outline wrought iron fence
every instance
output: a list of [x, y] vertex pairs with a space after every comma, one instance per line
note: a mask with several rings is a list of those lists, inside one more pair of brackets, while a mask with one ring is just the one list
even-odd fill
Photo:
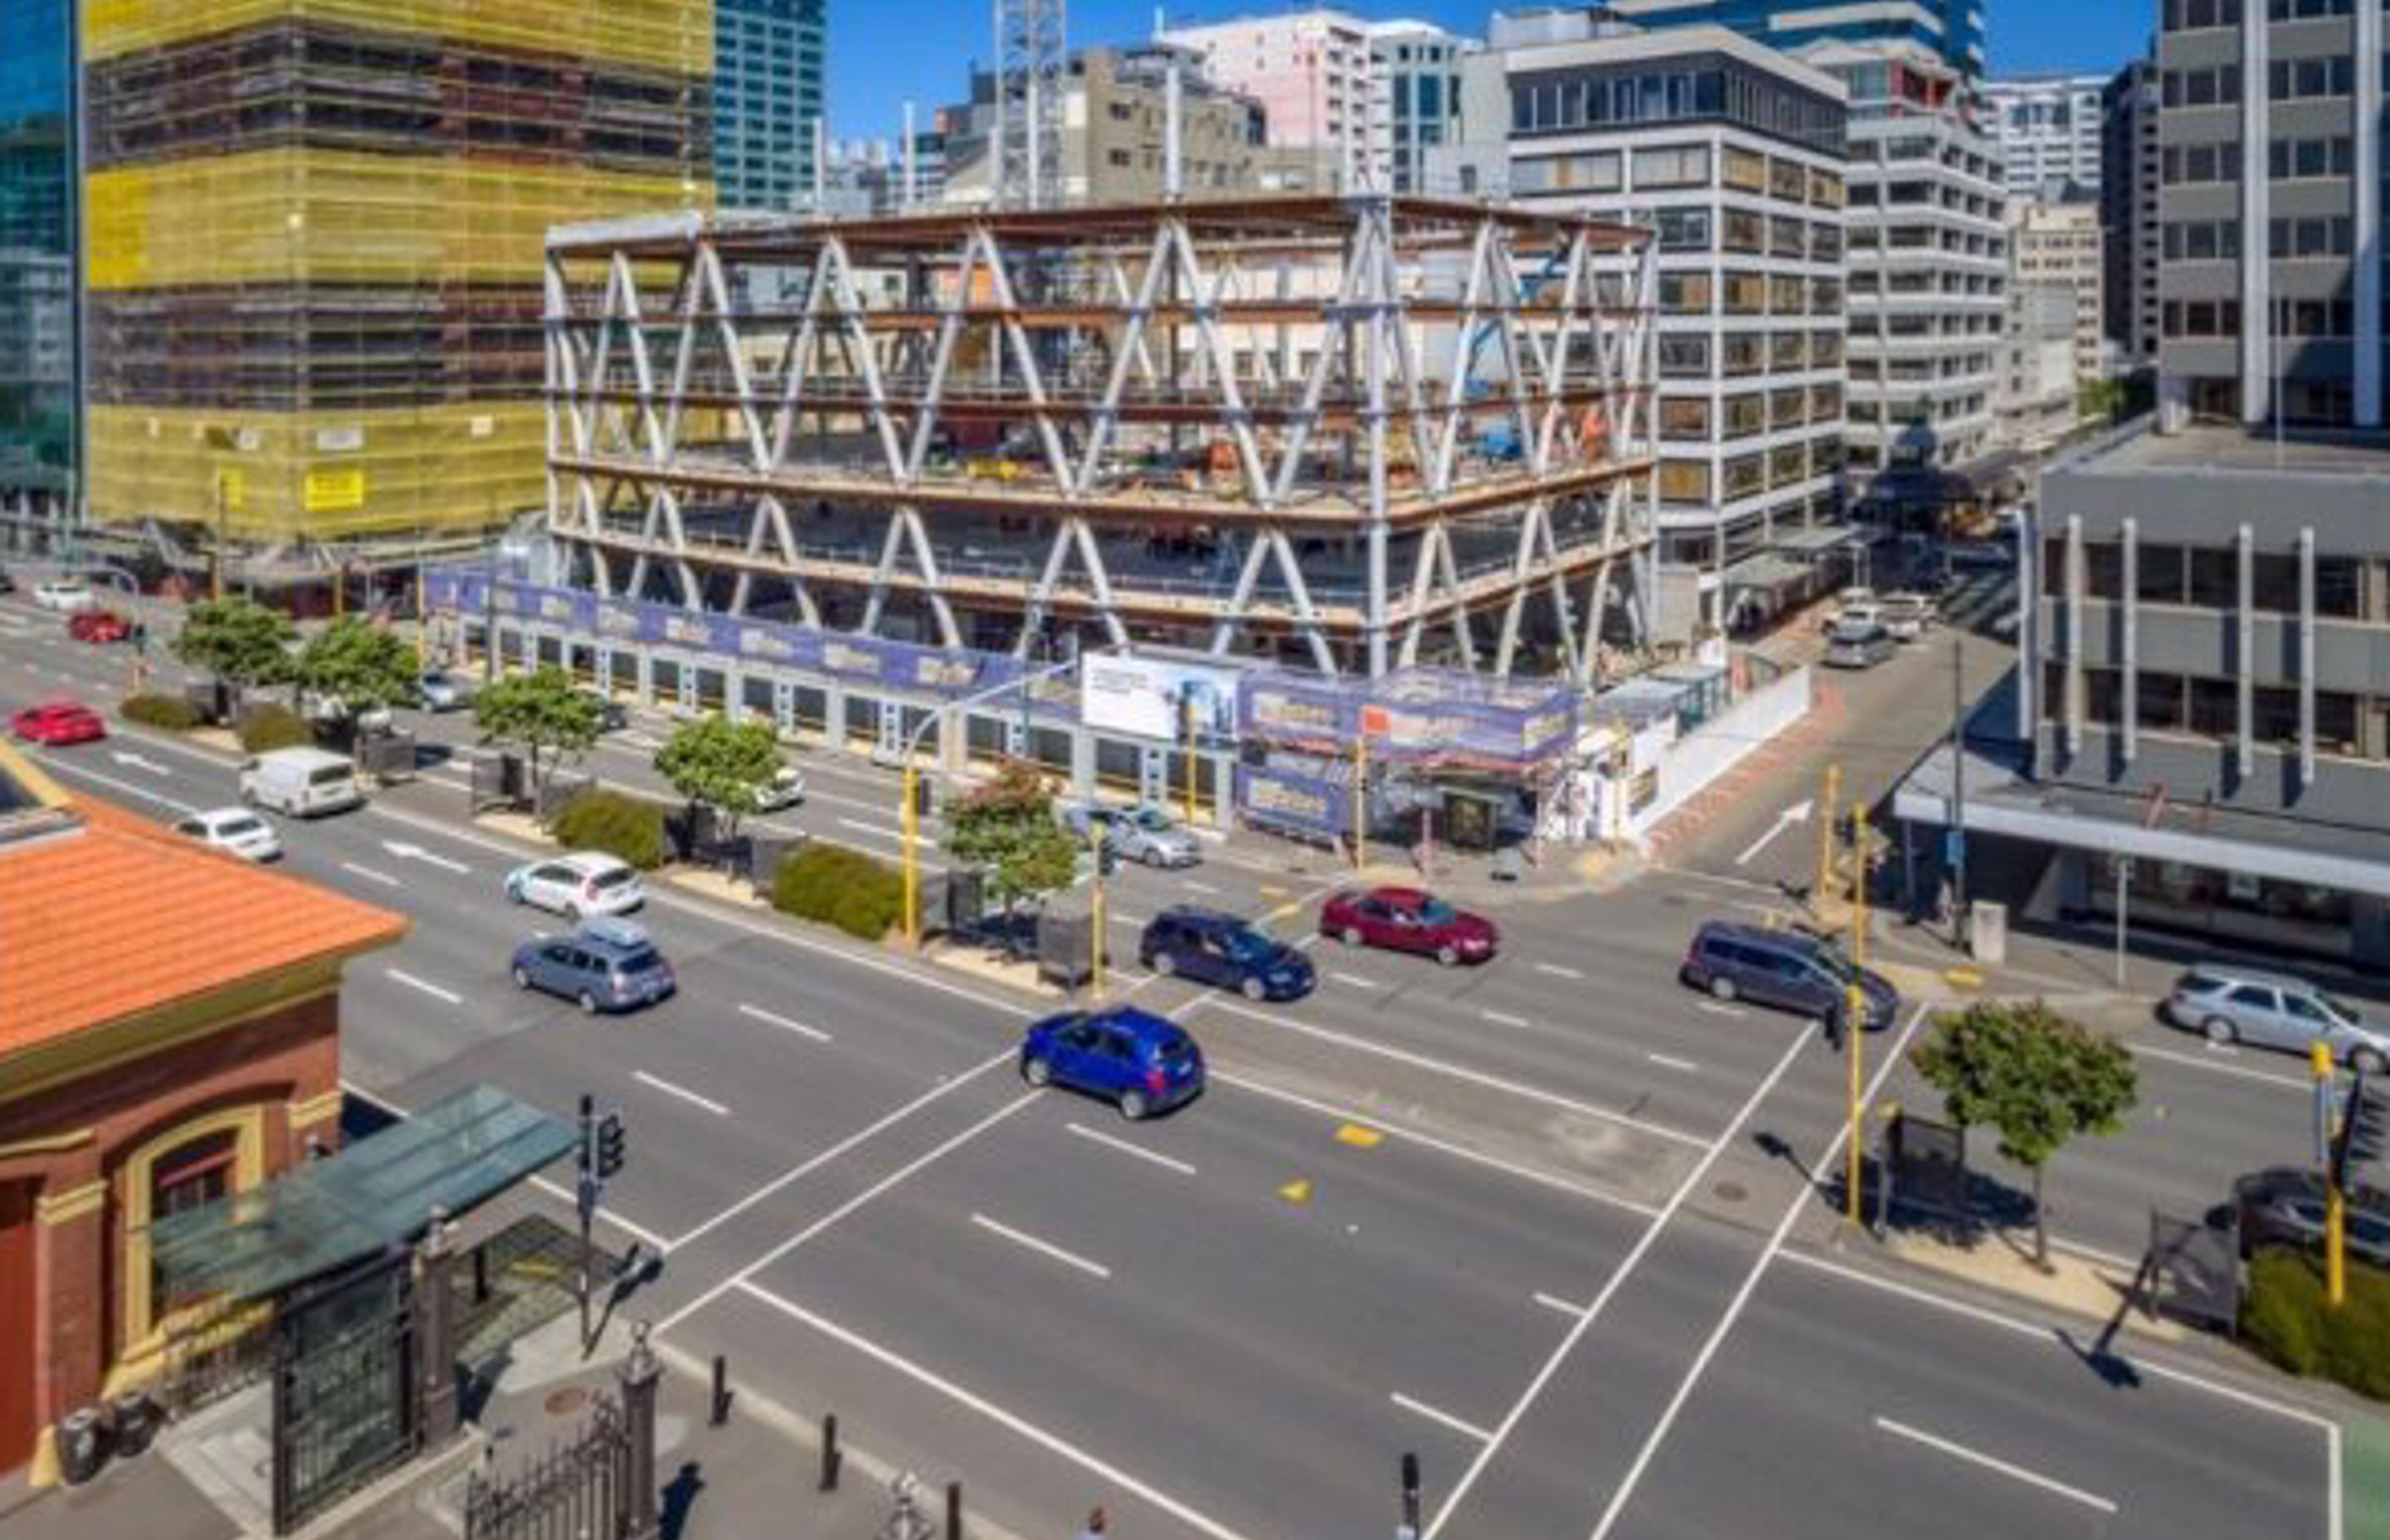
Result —
[[469, 1480], [463, 1508], [465, 1540], [625, 1540], [630, 1532], [634, 1471], [632, 1429], [620, 1405], [601, 1392], [594, 1397], [590, 1418], [573, 1436], [508, 1477], [494, 1480], [477, 1473]]

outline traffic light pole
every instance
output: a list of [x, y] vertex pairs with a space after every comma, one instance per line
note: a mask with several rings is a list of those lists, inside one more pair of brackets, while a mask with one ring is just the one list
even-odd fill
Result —
[[576, 1184], [576, 1210], [579, 1228], [578, 1296], [580, 1340], [585, 1354], [591, 1341], [591, 1304], [594, 1289], [593, 1267], [593, 1226], [598, 1192], [595, 1104], [593, 1096], [584, 1093], [579, 1102], [579, 1166]]
[[[1861, 981], [1866, 957], [1867, 850], [1868, 828], [1866, 804], [1854, 803], [1854, 838], [1851, 974], [1846, 985], [1844, 1031], [1848, 1051], [1848, 1125], [1846, 1142], [1846, 1217], [1853, 1226], [1863, 1226], [1862, 1184], [1864, 1166], [1863, 1085], [1864, 1034], [1866, 1028], [1865, 1002]], [[1829, 803], [1828, 824], [1833, 823]]]

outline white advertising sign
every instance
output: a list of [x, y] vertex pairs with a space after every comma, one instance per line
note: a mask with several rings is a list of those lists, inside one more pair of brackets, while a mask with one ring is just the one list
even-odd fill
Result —
[[1234, 670], [1202, 666], [1173, 659], [1086, 654], [1081, 659], [1080, 695], [1083, 724], [1088, 727], [1173, 742], [1184, 740], [1190, 727], [1198, 736], [1222, 738], [1233, 736], [1237, 677]]

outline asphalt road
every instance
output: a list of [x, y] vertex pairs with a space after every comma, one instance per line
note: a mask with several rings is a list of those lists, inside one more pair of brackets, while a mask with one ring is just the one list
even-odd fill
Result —
[[[681, 971], [682, 995], [653, 1012], [590, 1020], [506, 981], [508, 949], [542, 921], [504, 903], [500, 877], [531, 849], [465, 822], [463, 792], [435, 773], [351, 815], [288, 828], [291, 870], [411, 916], [408, 940], [352, 969], [343, 1021], [350, 1080], [402, 1109], [482, 1081], [563, 1112], [584, 1090], [628, 1112], [633, 1161], [609, 1194], [610, 1221], [671, 1259], [630, 1308], [691, 1353], [728, 1354], [736, 1383], [807, 1415], [833, 1410], [873, 1452], [970, 1483], [972, 1508], [1021, 1536], [1066, 1533], [1099, 1501], [1126, 1534], [1292, 1540], [1392, 1527], [1397, 1457], [1422, 1456], [1430, 1536], [1843, 1534], [1869, 1518], [1937, 1534], [2246, 1534], [2336, 1536], [2329, 1476], [2333, 1434], [2280, 1386], [2182, 1349], [2090, 1364], [2030, 1307], [1971, 1305], [1836, 1259], [1812, 1180], [1836, 1169], [1846, 1067], [1797, 1021], [1698, 999], [1673, 982], [1686, 932], [1743, 889], [1688, 876], [1653, 880], [1617, 897], [1507, 906], [1505, 956], [1467, 971], [1315, 941], [1321, 990], [1294, 1006], [1261, 1007], [1134, 969], [1134, 922], [1176, 897], [1227, 904], [1302, 935], [1331, 871], [1210, 863], [1189, 874], [1124, 873], [1115, 889], [1116, 992], [1182, 1019], [1206, 1046], [1214, 1091], [1180, 1114], [1139, 1126], [1067, 1093], [1030, 1093], [1011, 1069], [1020, 1025], [1046, 1004], [970, 977], [668, 889], [643, 917]], [[2050, 1177], [2062, 1234], [2081, 1245], [2134, 1251], [2151, 1201], [2185, 1202], [2230, 1168], [2305, 1138], [2301, 1104], [2266, 1065], [2130, 1025], [2153, 1114], [2120, 1139], [2070, 1152]], [[129, 729], [104, 744], [35, 754], [71, 784], [160, 813], [233, 800], [226, 758]], [[55, 640], [57, 622], [0, 604], [0, 705], [122, 683], [122, 656]], [[808, 827], [862, 823], [888, 779], [812, 753]], [[1907, 1087], [1882, 1037], [1870, 1044], [1880, 1096]], [[608, 776], [636, 776], [641, 746], [601, 753]]]

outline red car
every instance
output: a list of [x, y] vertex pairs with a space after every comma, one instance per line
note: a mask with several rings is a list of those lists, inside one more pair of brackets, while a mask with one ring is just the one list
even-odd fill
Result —
[[68, 629], [70, 636], [75, 640], [89, 643], [109, 644], [125, 641], [132, 634], [131, 623], [122, 617], [110, 611], [95, 610], [77, 612], [69, 619]]
[[79, 703], [60, 700], [32, 707], [17, 712], [11, 720], [11, 730], [19, 740], [50, 745], [67, 745], [104, 739], [109, 734], [102, 717]]
[[1489, 920], [1462, 911], [1421, 890], [1388, 887], [1358, 892], [1345, 892], [1331, 896], [1321, 911], [1320, 932], [1353, 945], [1365, 944], [1433, 956], [1445, 966], [1489, 961], [1499, 948], [1498, 931]]

